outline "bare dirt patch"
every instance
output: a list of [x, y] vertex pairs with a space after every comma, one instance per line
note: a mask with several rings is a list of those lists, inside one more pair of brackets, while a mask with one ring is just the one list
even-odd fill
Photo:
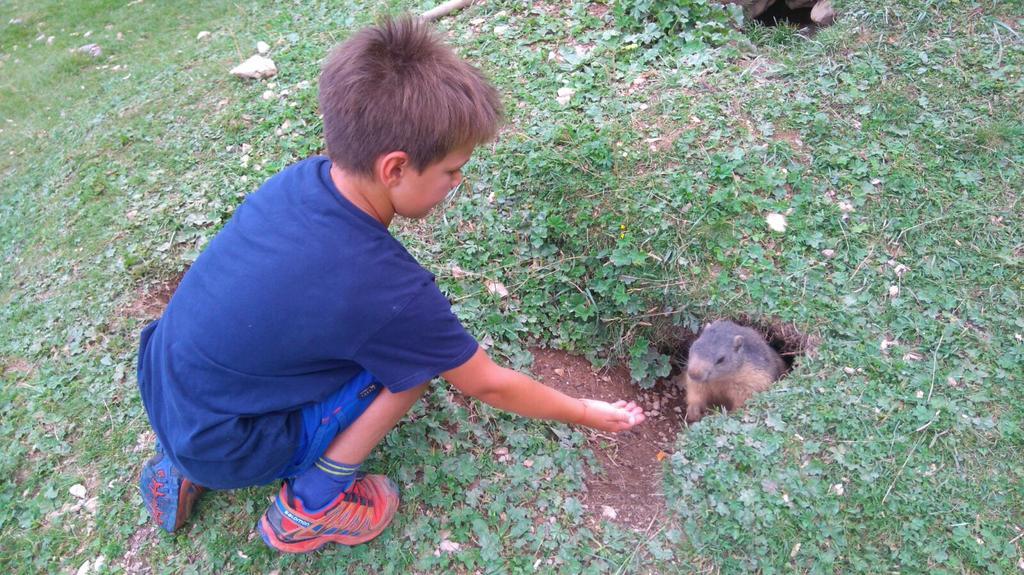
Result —
[[144, 320], [152, 320], [160, 317], [174, 293], [184, 274], [172, 279], [145, 285], [138, 289], [129, 303], [120, 310], [118, 316], [125, 319]]
[[[597, 457], [601, 470], [588, 476], [583, 500], [592, 523], [597, 524], [604, 518], [638, 531], [647, 531], [654, 525], [670, 521], [663, 495], [663, 461], [673, 453], [677, 434], [686, 430], [683, 417], [686, 410], [685, 392], [669, 380], [660, 381], [647, 391], [633, 383], [625, 366], [597, 370], [584, 358], [560, 351], [536, 348], [531, 350], [535, 358], [531, 370], [540, 381], [571, 396], [609, 401], [634, 401], [643, 408], [648, 417], [644, 423], [629, 431], [613, 434], [587, 430], [588, 443]], [[819, 338], [805, 334], [794, 325], [774, 320], [743, 317], [733, 321], [759, 330], [787, 364], [787, 372], [792, 369], [800, 356], [814, 354]], [[698, 335], [674, 327], [656, 335], [660, 350], [673, 358], [673, 375], [684, 370], [689, 348]]]
[[146, 559], [146, 547], [158, 537], [157, 526], [151, 522], [147, 522], [132, 534], [126, 545], [127, 550], [116, 564], [123, 568], [125, 573], [136, 574], [148, 574], [153, 572], [151, 566]]
[[26, 359], [18, 357], [12, 357], [10, 358], [4, 358], [0, 363], [0, 374], [5, 375], [10, 374], [14, 374], [16, 378], [25, 380], [30, 379], [34, 374], [36, 370], [34, 365]]
[[609, 401], [624, 400], [637, 402], [648, 414], [648, 420], [629, 431], [612, 435], [588, 430], [588, 443], [595, 453], [601, 466], [601, 472], [590, 476], [586, 482], [587, 491], [582, 498], [594, 523], [599, 523], [603, 517], [608, 518], [605, 506], [614, 510], [615, 522], [636, 530], [647, 531], [653, 524], [667, 521], [662, 484], [662, 459], [672, 452], [676, 436], [680, 429], [685, 408], [682, 392], [661, 383], [646, 392], [632, 383], [625, 366], [597, 372], [586, 359], [556, 350], [533, 349], [534, 363], [531, 370], [546, 385], [573, 396]]

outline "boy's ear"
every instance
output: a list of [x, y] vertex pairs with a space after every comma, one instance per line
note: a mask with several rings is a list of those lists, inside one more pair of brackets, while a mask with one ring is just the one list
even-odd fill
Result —
[[397, 185], [400, 181], [405, 172], [410, 166], [410, 159], [407, 153], [400, 151], [393, 151], [379, 157], [376, 163], [376, 174], [378, 179], [386, 186], [391, 187]]

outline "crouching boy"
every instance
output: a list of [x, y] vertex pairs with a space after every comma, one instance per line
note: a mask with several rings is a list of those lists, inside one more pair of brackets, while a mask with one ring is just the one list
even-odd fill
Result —
[[606, 431], [623, 431], [645, 420], [641, 409], [632, 403], [573, 399], [524, 375], [495, 365], [455, 316], [433, 279], [387, 230], [394, 216], [422, 218], [461, 182], [461, 170], [476, 146], [495, 137], [502, 115], [498, 94], [477, 69], [462, 61], [420, 21], [400, 18], [360, 31], [333, 51], [322, 71], [319, 96], [327, 153], [289, 166], [248, 197], [187, 272], [161, 318], [143, 329], [137, 377], [143, 402], [158, 441], [157, 454], [144, 465], [140, 479], [141, 496], [155, 521], [168, 532], [182, 527], [204, 490], [238, 488], [284, 480], [280, 492], [258, 522], [258, 531], [268, 546], [283, 552], [307, 552], [332, 542], [351, 546], [375, 538], [390, 522], [398, 506], [398, 487], [386, 477], [361, 473], [359, 465], [423, 394], [429, 381], [440, 375], [463, 393], [522, 416], [579, 424]]

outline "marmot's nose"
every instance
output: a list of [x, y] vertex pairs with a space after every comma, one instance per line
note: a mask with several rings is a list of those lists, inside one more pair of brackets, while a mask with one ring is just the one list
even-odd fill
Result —
[[690, 379], [696, 381], [702, 381], [706, 378], [707, 372], [703, 369], [698, 366], [689, 366], [687, 370], [687, 374]]

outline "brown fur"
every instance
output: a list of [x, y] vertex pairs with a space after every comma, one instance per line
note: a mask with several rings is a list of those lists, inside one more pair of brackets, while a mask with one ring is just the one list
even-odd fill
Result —
[[[686, 420], [690, 424], [699, 421], [710, 407], [719, 406], [732, 410], [739, 408], [755, 393], [768, 390], [784, 371], [785, 365], [780, 356], [766, 343], [761, 335], [748, 328], [721, 321], [708, 326], [697, 341], [691, 346], [686, 373], [677, 376], [676, 383], [686, 390], [687, 405]], [[729, 360], [718, 365], [714, 364], [717, 356]]]

